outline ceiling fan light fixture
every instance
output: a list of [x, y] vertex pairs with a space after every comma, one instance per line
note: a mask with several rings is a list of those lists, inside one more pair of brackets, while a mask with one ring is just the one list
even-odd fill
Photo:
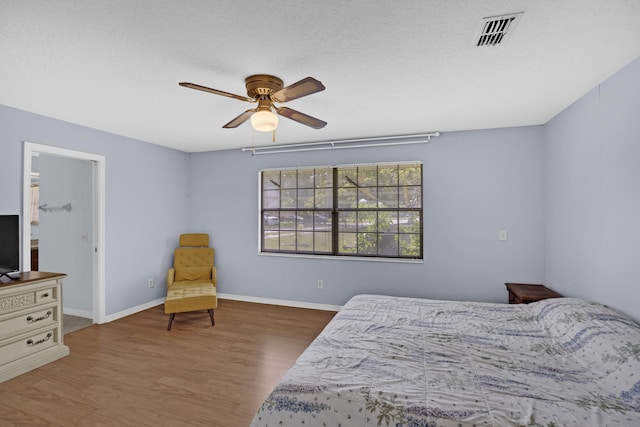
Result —
[[246, 77], [245, 82], [248, 97], [238, 95], [188, 82], [180, 82], [179, 85], [185, 87], [239, 100], [258, 104], [257, 108], [244, 111], [223, 126], [224, 129], [236, 128], [251, 119], [253, 129], [263, 132], [271, 132], [277, 128], [279, 120], [278, 115], [315, 129], [320, 129], [327, 125], [326, 122], [287, 107], [275, 107], [274, 103], [284, 103], [325, 90], [324, 84], [312, 77], [307, 77], [284, 88], [281, 78], [270, 75], [259, 74]]
[[251, 122], [254, 129], [258, 131], [265, 132], [270, 132], [276, 129], [279, 121], [278, 116], [269, 110], [261, 110], [254, 113], [251, 117]]

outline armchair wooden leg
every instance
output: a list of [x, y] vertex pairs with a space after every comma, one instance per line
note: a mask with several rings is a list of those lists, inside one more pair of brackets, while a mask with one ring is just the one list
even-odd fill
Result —
[[211, 319], [212, 326], [216, 325], [215, 324], [214, 317], [214, 310], [212, 309], [208, 309], [209, 314]]
[[175, 316], [175, 313], [171, 313], [169, 319], [167, 330], [170, 330]]

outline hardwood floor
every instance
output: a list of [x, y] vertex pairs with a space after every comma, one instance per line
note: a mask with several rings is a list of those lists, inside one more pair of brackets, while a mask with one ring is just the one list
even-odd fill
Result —
[[333, 312], [221, 300], [215, 312], [216, 325], [212, 328], [207, 311], [177, 314], [170, 332], [166, 330], [168, 317], [160, 306], [102, 325], [94, 325], [65, 335], [64, 340], [71, 350], [70, 355], [0, 385], [0, 425], [119, 426], [248, 426], [260, 404], [280, 378], [335, 314]]

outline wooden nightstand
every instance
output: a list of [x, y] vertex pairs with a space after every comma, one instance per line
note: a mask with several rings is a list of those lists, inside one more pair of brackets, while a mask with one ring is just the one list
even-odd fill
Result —
[[506, 286], [509, 293], [509, 304], [525, 304], [549, 298], [554, 298], [563, 297], [560, 294], [540, 284], [505, 283]]

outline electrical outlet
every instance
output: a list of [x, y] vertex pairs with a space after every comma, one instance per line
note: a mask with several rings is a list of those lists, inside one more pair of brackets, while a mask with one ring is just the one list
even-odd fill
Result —
[[323, 289], [323, 280], [318, 280], [317, 283], [317, 289]]
[[154, 280], [153, 278], [149, 278], [148, 281], [147, 286], [148, 284], [148, 288], [153, 288], [154, 286]]
[[507, 241], [508, 239], [508, 234], [507, 230], [500, 230], [499, 233], [499, 240], [502, 241]]

